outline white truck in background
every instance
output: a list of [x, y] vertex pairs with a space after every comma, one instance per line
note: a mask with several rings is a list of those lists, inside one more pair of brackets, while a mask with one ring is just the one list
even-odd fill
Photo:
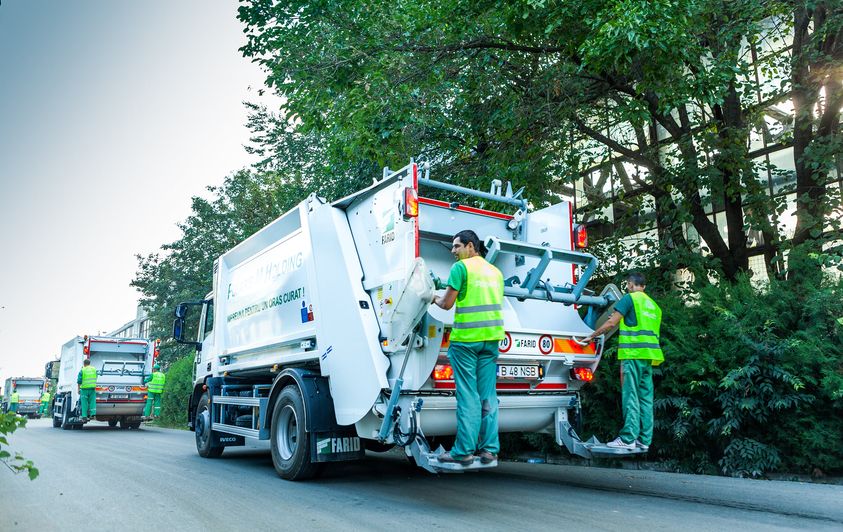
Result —
[[[218, 457], [227, 446], [243, 445], [246, 438], [269, 440], [274, 467], [282, 478], [294, 480], [312, 477], [322, 462], [358, 459], [367, 450], [383, 451], [398, 444], [420, 466], [430, 471], [487, 467], [478, 461], [469, 466], [439, 463], [437, 443], [452, 441], [456, 431], [455, 385], [447, 353], [454, 312], [430, 306], [434, 288], [428, 270], [445, 280], [455, 259], [450, 252], [453, 235], [463, 229], [472, 229], [488, 244], [487, 260], [502, 270], [505, 281], [505, 339], [500, 342], [498, 366], [499, 431], [553, 433], [558, 443], [578, 455], [634, 453], [579, 440], [572, 424], [580, 412], [579, 390], [592, 378], [602, 356], [602, 340], [584, 346], [577, 340], [590, 334], [602, 313], [620, 298], [614, 286], [597, 295], [585, 287], [597, 264], [596, 258], [576, 248], [571, 204], [565, 201], [530, 213], [527, 202], [496, 181], [489, 194], [421, 177], [416, 163], [396, 171], [384, 170], [383, 177], [365, 189], [332, 204], [313, 195], [223, 255], [213, 263], [213, 291], [201, 300], [182, 303], [175, 309], [174, 338], [197, 347], [194, 390], [188, 405], [188, 419], [201, 457]], [[487, 205], [497, 203], [515, 210], [510, 214], [417, 196], [420, 186], [468, 196]], [[585, 308], [583, 319], [575, 305]]]
[[152, 367], [158, 352], [157, 341], [140, 338], [128, 338], [88, 335], [71, 339], [62, 346], [57, 387], [55, 394], [53, 414], [53, 427], [66, 429], [81, 428], [84, 424], [80, 417], [80, 396], [77, 383], [77, 377], [85, 359], [90, 360], [98, 375], [96, 390], [96, 413], [95, 420], [107, 422], [110, 427], [114, 427], [119, 423], [122, 429], [136, 429], [140, 427], [147, 394], [144, 377], [152, 373]]
[[31, 418], [35, 418], [39, 417], [40, 399], [45, 389], [46, 379], [38, 377], [17, 377], [7, 379], [4, 386], [2, 408], [3, 412], [7, 412], [10, 407], [10, 396], [16, 390], [19, 395], [19, 401], [17, 411], [19, 415]]

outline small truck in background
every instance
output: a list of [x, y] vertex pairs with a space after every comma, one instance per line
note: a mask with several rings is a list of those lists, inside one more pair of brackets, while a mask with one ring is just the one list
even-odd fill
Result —
[[78, 336], [62, 345], [58, 382], [55, 393], [53, 413], [53, 427], [66, 429], [81, 428], [84, 423], [80, 417], [80, 396], [77, 383], [77, 377], [85, 359], [90, 360], [98, 375], [96, 390], [96, 415], [93, 419], [106, 422], [111, 428], [119, 424], [122, 429], [136, 429], [140, 427], [147, 394], [144, 377], [152, 373], [154, 360], [158, 353], [158, 342], [147, 339], [100, 336]]
[[38, 377], [17, 377], [6, 379], [4, 387], [2, 408], [4, 412], [8, 412], [10, 405], [10, 398], [12, 393], [16, 390], [19, 395], [19, 400], [17, 413], [22, 416], [26, 416], [30, 418], [35, 418], [39, 417], [40, 399], [45, 389], [45, 379]]

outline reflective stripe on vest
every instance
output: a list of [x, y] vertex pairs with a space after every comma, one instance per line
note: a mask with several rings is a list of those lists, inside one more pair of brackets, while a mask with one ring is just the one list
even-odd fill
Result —
[[148, 392], [153, 393], [162, 393], [166, 379], [164, 374], [159, 371], [153, 373], [152, 378], [148, 384]]
[[81, 371], [82, 373], [82, 380], [80, 386], [83, 390], [84, 389], [96, 388], [97, 377], [97, 373], [95, 368], [91, 366], [84, 366]]
[[451, 341], [464, 342], [498, 341], [504, 338], [503, 305], [503, 275], [498, 269], [479, 256], [475, 256], [461, 261], [466, 269], [466, 293], [463, 299], [456, 302], [454, 322], [450, 337]]
[[631, 359], [651, 360], [653, 365], [659, 365], [665, 360], [659, 342], [662, 312], [658, 305], [647, 295], [643, 292], [633, 292], [629, 294], [633, 302], [637, 325], [633, 327], [627, 325], [625, 319], [621, 320], [620, 325], [618, 349], [618, 360]]
[[19, 394], [16, 392], [15, 392], [11, 394], [10, 399], [10, 404], [13, 403], [19, 403]]

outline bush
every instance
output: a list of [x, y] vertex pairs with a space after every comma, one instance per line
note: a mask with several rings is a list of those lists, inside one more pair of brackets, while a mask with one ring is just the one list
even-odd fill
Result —
[[[764, 288], [753, 287], [747, 278], [732, 284], [710, 285], [692, 292], [650, 292], [663, 309], [662, 344], [667, 362], [653, 369], [656, 386], [655, 436], [651, 454], [672, 469], [688, 472], [758, 477], [776, 471], [811, 473], [843, 471], [843, 345], [843, 281], [824, 280], [819, 286], [789, 281], [773, 281]], [[585, 387], [582, 398], [585, 424], [580, 436], [595, 434], [603, 441], [616, 437], [622, 424], [616, 343], [613, 339], [605, 353], [594, 382]], [[540, 447], [524, 438], [509, 442], [509, 453]]]
[[194, 358], [190, 356], [185, 356], [170, 364], [166, 374], [167, 380], [162, 397], [161, 415], [158, 421], [160, 425], [176, 428], [186, 428], [187, 422], [187, 404], [193, 389], [193, 372]]

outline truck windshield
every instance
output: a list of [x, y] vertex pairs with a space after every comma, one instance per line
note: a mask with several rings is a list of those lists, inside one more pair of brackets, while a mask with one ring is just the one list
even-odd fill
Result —
[[144, 362], [136, 361], [105, 361], [102, 368], [99, 373], [102, 375], [127, 375], [138, 376], [143, 375]]

